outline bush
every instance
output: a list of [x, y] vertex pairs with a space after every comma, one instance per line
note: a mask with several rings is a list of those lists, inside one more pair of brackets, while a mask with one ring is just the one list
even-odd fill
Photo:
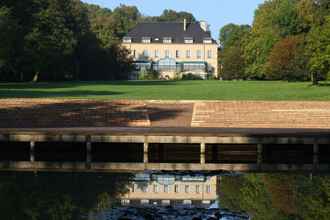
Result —
[[182, 80], [203, 80], [203, 78], [201, 76], [190, 73], [182, 75]]
[[159, 78], [159, 73], [157, 71], [151, 70], [141, 70], [138, 76], [138, 79], [141, 80], [158, 80]]

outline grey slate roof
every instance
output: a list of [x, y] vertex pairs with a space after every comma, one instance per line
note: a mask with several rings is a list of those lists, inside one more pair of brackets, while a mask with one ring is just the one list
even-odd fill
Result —
[[[186, 31], [184, 31], [184, 26], [183, 22], [153, 22], [149, 23], [140, 23], [127, 34], [126, 37], [131, 37], [133, 42], [137, 43], [141, 42], [143, 37], [151, 37], [151, 43], [162, 43], [164, 37], [172, 37], [172, 43], [184, 43], [184, 39], [192, 37], [194, 39], [194, 43], [203, 43], [204, 38], [211, 38], [211, 33], [208, 31], [204, 31], [200, 26], [200, 22], [192, 23], [188, 23]], [[217, 41], [212, 40], [214, 44]], [[156, 39], [160, 39], [157, 41]]]

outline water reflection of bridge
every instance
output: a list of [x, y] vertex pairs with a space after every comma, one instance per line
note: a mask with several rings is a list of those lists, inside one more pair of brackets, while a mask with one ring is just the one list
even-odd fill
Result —
[[228, 171], [251, 172], [271, 172], [292, 171], [315, 172], [330, 172], [330, 131], [319, 129], [236, 129], [204, 128], [113, 128], [109, 129], [99, 128], [92, 128], [64, 129], [54, 128], [52, 129], [8, 129], [0, 131], [0, 169], [4, 171], [50, 171], [117, 172], [132, 172], [149, 170], [160, 171]]

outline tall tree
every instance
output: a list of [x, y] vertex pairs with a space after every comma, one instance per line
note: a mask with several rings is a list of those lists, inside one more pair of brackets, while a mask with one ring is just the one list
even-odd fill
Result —
[[257, 78], [264, 78], [265, 64], [267, 62], [268, 56], [271, 51], [273, 46], [282, 38], [292, 35], [301, 34], [303, 30], [302, 22], [297, 11], [297, 0], [270, 0], [261, 5], [256, 11], [251, 34], [248, 40], [248, 43], [245, 48], [245, 56], [248, 63], [247, 72], [251, 75]]
[[222, 67], [221, 74], [222, 79], [246, 79], [245, 72], [245, 59], [243, 55], [243, 49], [249, 34], [250, 34], [251, 28], [249, 25], [243, 25], [229, 24], [225, 26], [220, 30], [220, 37], [219, 39], [221, 44], [220, 59], [220, 63]]
[[284, 80], [295, 81], [299, 80], [301, 81], [305, 81], [309, 79], [308, 66], [307, 67], [308, 60], [305, 54], [305, 41], [303, 36], [292, 36], [284, 38], [275, 44], [271, 51], [266, 64], [265, 65], [265, 73], [267, 78], [273, 80]]

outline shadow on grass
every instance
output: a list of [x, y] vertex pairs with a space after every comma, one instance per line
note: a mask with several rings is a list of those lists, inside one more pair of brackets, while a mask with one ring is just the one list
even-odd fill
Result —
[[47, 91], [47, 89], [43, 90], [33, 90], [35, 91], [27, 90], [0, 90], [0, 99], [13, 98], [84, 98], [90, 96], [111, 96], [120, 95], [124, 93], [109, 91], [101, 91], [81, 90], [77, 90], [55, 91]]
[[330, 87], [330, 82], [326, 82], [328, 83], [321, 83], [317, 86], [324, 87]]
[[178, 81], [165, 81], [157, 80], [153, 81], [151, 80], [149, 81], [92, 81], [70, 82], [51, 82], [29, 83], [0, 83], [0, 90], [10, 89], [14, 90], [35, 89], [54, 89], [71, 88], [75, 88], [81, 86], [100, 86], [113, 85], [122, 86], [120, 85], [127, 86], [125, 85], [134, 86], [147, 86], [168, 85], [174, 85], [178, 83]]
[[[121, 85], [125, 86], [129, 85], [130, 86], [154, 86], [161, 85], [159, 86], [166, 85], [174, 85], [178, 84], [178, 81], [174, 81], [158, 80], [145, 80], [147, 81], [141, 80], [137, 80], [139, 81], [118, 81], [100, 82], [91, 82], [91, 84], [96, 85], [116, 85], [121, 86]], [[89, 84], [84, 82], [83, 82], [85, 84]]]

